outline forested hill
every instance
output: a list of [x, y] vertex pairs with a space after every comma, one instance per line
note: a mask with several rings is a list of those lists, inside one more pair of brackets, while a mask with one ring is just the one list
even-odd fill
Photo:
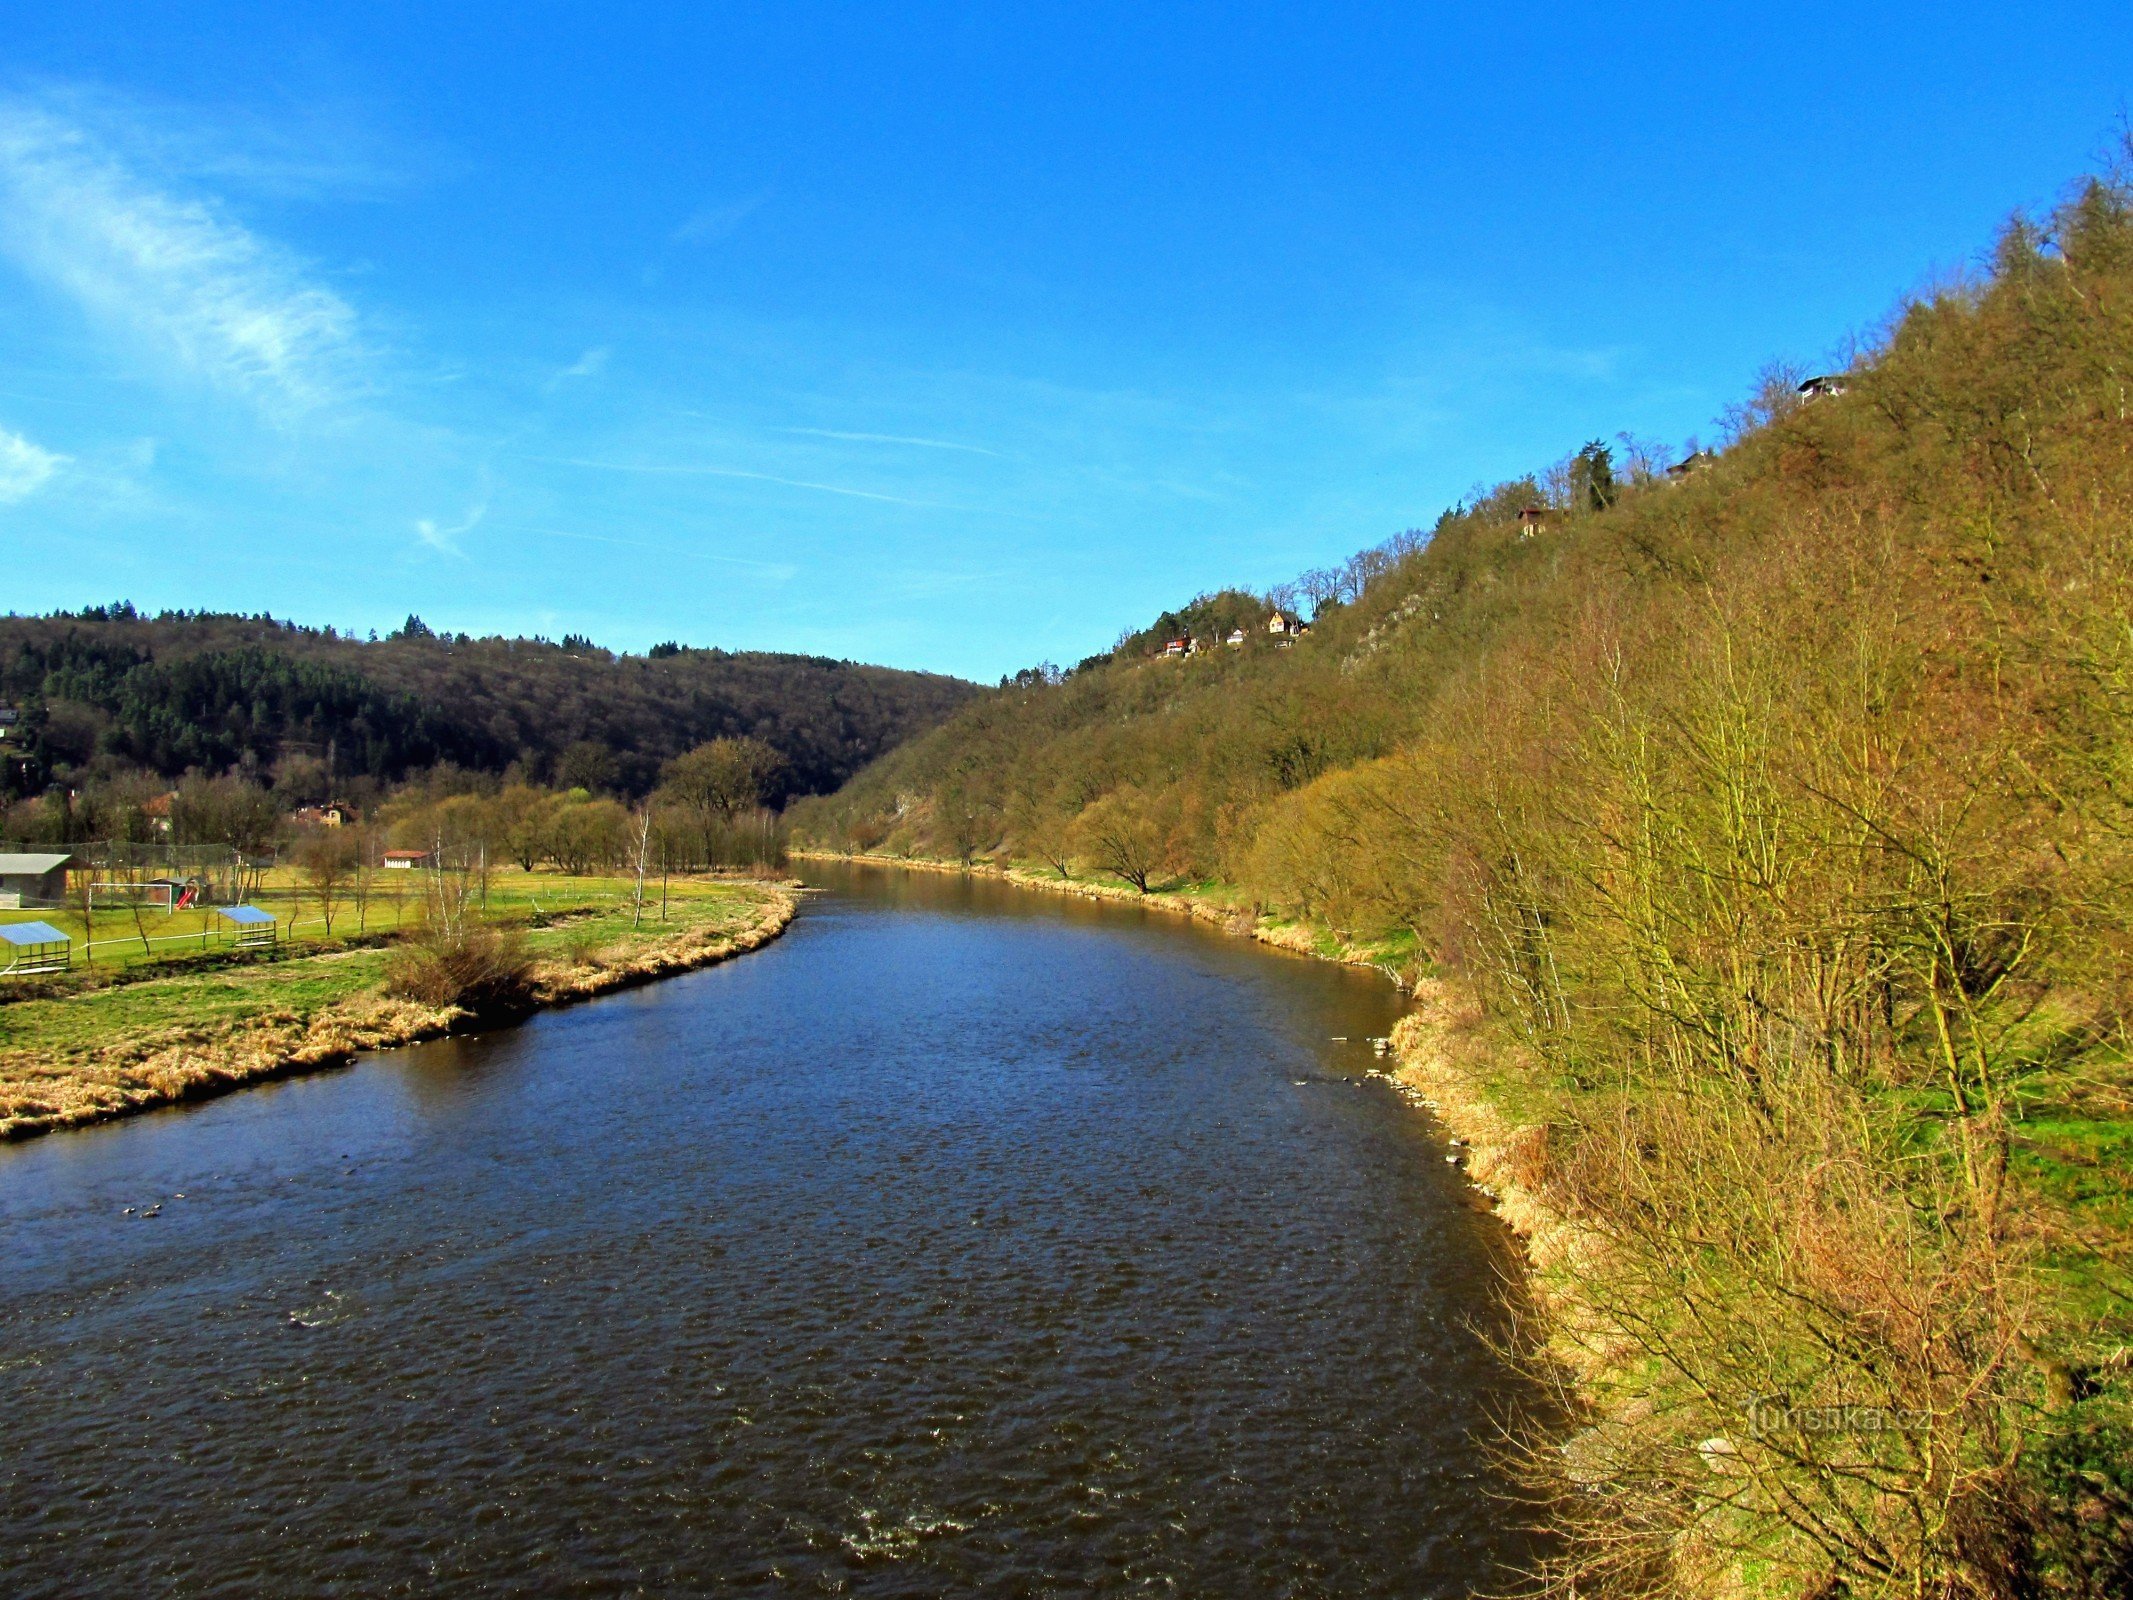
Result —
[[528, 779], [642, 794], [654, 784], [662, 761], [716, 736], [753, 735], [775, 747], [789, 764], [781, 780], [788, 794], [829, 790], [893, 745], [939, 722], [976, 691], [959, 679], [814, 657], [659, 646], [646, 656], [616, 655], [575, 637], [562, 642], [435, 634], [415, 619], [387, 639], [368, 641], [262, 617], [204, 614], [143, 615], [123, 605], [52, 617], [0, 617], [0, 698], [28, 719], [15, 745], [36, 758], [11, 768], [18, 789], [65, 776], [139, 767], [173, 779], [190, 770], [272, 772], [292, 761], [327, 765], [333, 778], [394, 781], [443, 763], [490, 774], [516, 766]]
[[[1771, 381], [1730, 419], [1724, 449], [1671, 477], [1597, 447], [1446, 513], [1423, 543], [1366, 560], [1309, 634], [1283, 650], [1259, 622], [1237, 648], [1223, 642], [1249, 597], [1218, 595], [1070, 674], [1029, 673], [795, 814], [796, 832], [849, 849], [1015, 859], [1043, 871], [1193, 887], [1274, 919], [1306, 917], [1394, 952], [1473, 1029], [1442, 1035], [1520, 1134], [1514, 1175], [1582, 1232], [1565, 1333], [1594, 1405], [1572, 1447], [1533, 1449], [1534, 1492], [1568, 1524], [1555, 1595], [2103, 1596], [2133, 1593], [2133, 306], [2133, 188], [2098, 180], [2045, 221], [2011, 224], [1986, 271], [1910, 304], [1836, 382]], [[1165, 656], [1166, 633], [1212, 647]]]

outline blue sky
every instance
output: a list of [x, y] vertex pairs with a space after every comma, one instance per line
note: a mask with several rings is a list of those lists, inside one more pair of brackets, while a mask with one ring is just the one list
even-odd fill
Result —
[[989, 677], [1044, 658], [1072, 662], [1200, 588], [1275, 582], [1433, 517], [1465, 492], [1623, 430], [1680, 447], [1777, 358], [1821, 363], [1925, 283], [1973, 265], [2012, 208], [2045, 206], [2105, 152], [2133, 89], [2133, 19], [2121, 4], [1616, 8], [1365, 6], [362, 4], [0, 4], [0, 605], [19, 612], [107, 601], [253, 611], [382, 632], [413, 610], [439, 628], [800, 650]]

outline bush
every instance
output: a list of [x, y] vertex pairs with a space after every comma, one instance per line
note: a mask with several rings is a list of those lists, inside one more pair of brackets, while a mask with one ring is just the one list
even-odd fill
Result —
[[449, 930], [432, 925], [413, 935], [391, 954], [385, 986], [387, 994], [438, 1008], [457, 1006], [479, 1015], [507, 1013], [525, 1009], [532, 1001], [531, 961], [517, 933], [487, 925], [463, 926]]
[[2028, 1501], [2035, 1581], [2029, 1592], [2088, 1600], [2133, 1593], [2133, 1406], [2101, 1398], [2072, 1407], [2064, 1424], [2024, 1461], [2024, 1493], [2007, 1497], [2016, 1504]]

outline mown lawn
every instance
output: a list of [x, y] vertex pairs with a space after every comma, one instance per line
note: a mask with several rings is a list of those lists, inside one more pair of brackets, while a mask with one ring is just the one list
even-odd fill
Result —
[[[71, 981], [91, 985], [69, 992], [9, 1001], [0, 987], [0, 1053], [24, 1051], [47, 1057], [77, 1054], [120, 1037], [180, 1028], [208, 1027], [270, 1012], [305, 1017], [348, 997], [378, 988], [390, 953], [378, 944], [352, 944], [357, 919], [334, 916], [335, 938], [328, 939], [315, 916], [277, 956], [237, 965], [186, 968], [195, 942], [152, 965], [138, 958], [123, 965], [101, 960], [97, 973], [79, 969]], [[740, 924], [752, 914], [758, 902], [745, 884], [700, 878], [671, 882], [663, 922], [656, 884], [649, 887], [641, 929], [633, 930], [630, 880], [513, 871], [495, 873], [490, 886], [489, 915], [521, 927], [535, 956], [563, 956], [710, 924]], [[259, 903], [276, 910], [272, 883]], [[380, 933], [379, 919], [372, 917], [368, 932]], [[147, 976], [159, 966], [168, 969], [168, 976]]]

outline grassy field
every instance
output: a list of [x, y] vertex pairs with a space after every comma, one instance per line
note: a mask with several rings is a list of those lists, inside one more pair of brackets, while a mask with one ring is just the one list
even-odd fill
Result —
[[[285, 1068], [345, 1057], [350, 1052], [432, 1035], [453, 1026], [454, 1014], [389, 999], [382, 992], [396, 924], [417, 919], [412, 895], [382, 918], [335, 917], [330, 939], [320, 918], [296, 919], [294, 932], [272, 953], [199, 952], [195, 913], [148, 921], [194, 926], [169, 938], [151, 962], [132, 941], [132, 960], [106, 959], [59, 977], [0, 985], [0, 1136], [20, 1136], [191, 1096]], [[790, 900], [768, 884], [714, 879], [675, 879], [662, 902], [653, 885], [638, 921], [628, 880], [510, 871], [491, 877], [488, 917], [522, 931], [542, 999], [550, 1003], [714, 960], [772, 936], [790, 913]], [[298, 909], [287, 886], [269, 883], [260, 904]]]
[[[166, 913], [153, 905], [139, 910], [99, 904], [88, 922], [77, 909], [0, 910], [0, 925], [40, 921], [57, 927], [73, 941], [72, 961], [77, 970], [107, 972], [232, 948], [235, 930], [208, 907]], [[369, 935], [391, 933], [420, 919], [422, 888], [414, 873], [377, 872], [364, 903], [344, 889], [336, 896], [330, 927], [317, 897], [293, 868], [270, 870], [248, 902], [277, 916], [279, 938], [300, 948], [324, 949]], [[492, 870], [486, 902], [491, 914], [505, 918], [581, 912], [590, 907], [628, 906], [633, 886], [628, 878], [568, 875], [506, 867]], [[708, 881], [682, 878], [666, 885], [669, 912], [678, 900], [704, 893]], [[647, 911], [656, 917], [661, 885], [647, 881]]]

